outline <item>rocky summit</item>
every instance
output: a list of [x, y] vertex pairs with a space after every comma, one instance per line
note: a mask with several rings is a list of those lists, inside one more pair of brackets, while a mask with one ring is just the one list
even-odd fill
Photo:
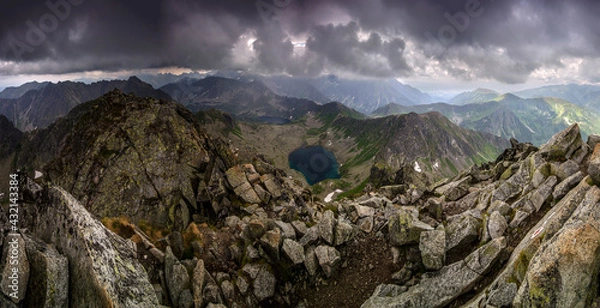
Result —
[[360, 196], [323, 203], [309, 190], [259, 155], [240, 157], [231, 143], [209, 136], [193, 114], [179, 105], [165, 100], [143, 99], [114, 90], [100, 98], [77, 106], [66, 116], [45, 129], [30, 132], [16, 138], [19, 145], [10, 147], [11, 165], [19, 169], [20, 226], [9, 234], [10, 220], [4, 205], [0, 211], [2, 255], [0, 270], [6, 280], [11, 270], [11, 255], [18, 256], [20, 278], [16, 295], [2, 280], [0, 307], [455, 307], [594, 307], [599, 305], [600, 236], [600, 137], [592, 134], [584, 141], [577, 123], [568, 127], [539, 148], [516, 140], [495, 161], [471, 166], [454, 176], [431, 184], [405, 180], [380, 187], [371, 184]]

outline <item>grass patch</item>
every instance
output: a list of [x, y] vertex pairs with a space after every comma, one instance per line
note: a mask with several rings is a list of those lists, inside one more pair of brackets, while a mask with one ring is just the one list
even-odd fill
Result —
[[364, 179], [360, 184], [353, 188], [337, 196], [336, 200], [340, 200], [344, 198], [352, 198], [360, 196], [369, 182], [369, 179]]

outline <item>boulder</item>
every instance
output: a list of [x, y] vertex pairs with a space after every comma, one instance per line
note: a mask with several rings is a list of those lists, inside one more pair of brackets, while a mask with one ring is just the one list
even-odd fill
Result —
[[337, 223], [335, 230], [335, 245], [338, 246], [343, 244], [353, 239], [355, 235], [355, 232], [353, 226], [349, 223], [345, 221], [341, 220]]
[[267, 228], [265, 221], [264, 221], [260, 219], [252, 219], [246, 226], [246, 227], [245, 231], [246, 235], [250, 237], [250, 239], [258, 239], [262, 237], [265, 233]]
[[270, 174], [264, 174], [261, 176], [261, 180], [264, 185], [273, 198], [276, 199], [280, 198], [282, 195], [282, 189], [281, 185], [275, 177], [274, 175]]
[[258, 184], [255, 184], [252, 186], [254, 191], [258, 197], [262, 202], [262, 203], [266, 204], [270, 201], [271, 197], [271, 196], [262, 186]]
[[[435, 219], [441, 219], [443, 212], [443, 204], [441, 200], [437, 198], [429, 198], [426, 202], [423, 208], [420, 212], [422, 213], [424, 212], [430, 216]], [[468, 204], [464, 207], [462, 207], [462, 203], [459, 207], [461, 208], [465, 208], [469, 209], [473, 207], [475, 203], [476, 199], [477, 193], [473, 194], [470, 194], [466, 197], [461, 200], [467, 201], [464, 199], [469, 199], [473, 203]], [[476, 198], [469, 198], [467, 197], [474, 195]]]
[[399, 210], [396, 214], [391, 217], [388, 224], [389, 236], [392, 245], [399, 246], [410, 244], [418, 243], [420, 238], [420, 232], [433, 229], [434, 228], [418, 220], [416, 212], [404, 210]]
[[297, 242], [293, 240], [289, 239], [284, 239], [282, 247], [282, 250], [285, 256], [295, 265], [303, 263], [305, 259], [305, 254], [304, 247]]
[[381, 296], [374, 294], [360, 307], [365, 308], [398, 307], [443, 307], [448, 304], [461, 295], [471, 290], [475, 285], [498, 261], [506, 247], [506, 240], [503, 238], [498, 238], [488, 243], [475, 251], [464, 260], [459, 261], [444, 267], [438, 272], [429, 274], [422, 279], [420, 283], [410, 288], [406, 291], [395, 296]]
[[420, 233], [419, 249], [421, 252], [421, 257], [423, 264], [427, 270], [437, 270], [441, 269], [444, 265], [445, 261], [445, 245], [446, 247], [445, 231], [441, 230], [431, 230], [427, 231], [424, 231]]
[[221, 288], [223, 296], [225, 302], [230, 304], [234, 301], [235, 297], [235, 288], [232, 282], [228, 280], [224, 280], [221, 284]]
[[341, 255], [339, 251], [333, 247], [325, 245], [319, 245], [315, 250], [315, 254], [321, 268], [327, 277], [331, 277], [337, 269], [341, 262]]
[[194, 308], [199, 308], [203, 307], [203, 293], [205, 278], [205, 274], [206, 270], [204, 264], [204, 262], [201, 258], [197, 263], [194, 269], [193, 273], [192, 288], [192, 292], [193, 302]]
[[556, 160], [565, 158], [568, 159], [583, 145], [583, 141], [581, 137], [579, 125], [575, 123], [564, 130], [556, 134], [544, 145], [540, 149], [538, 153], [544, 157], [548, 158], [550, 160]]
[[261, 246], [270, 258], [274, 261], [279, 260], [280, 256], [280, 249], [282, 241], [282, 237], [280, 229], [275, 229], [266, 232], [260, 239]]
[[367, 206], [357, 205], [355, 205], [355, 207], [357, 214], [360, 217], [358, 218], [369, 217], [373, 217], [375, 213], [375, 209], [371, 207]]
[[552, 195], [554, 187], [558, 181], [556, 176], [550, 176], [545, 180], [543, 184], [533, 191], [527, 196], [529, 202], [528, 202], [530, 206], [530, 210], [535, 210], [537, 213], [541, 208], [549, 199]]
[[247, 179], [246, 175], [242, 169], [240, 165], [236, 165], [225, 172], [226, 177], [228, 182], [231, 186], [234, 189], [248, 182]]
[[527, 187], [531, 180], [532, 170], [533, 166], [531, 164], [529, 160], [523, 160], [520, 164], [518, 169], [514, 175], [510, 176], [506, 181], [502, 182], [499, 187], [492, 192], [492, 202], [496, 200], [506, 201], [515, 197], [522, 193], [525, 187]]
[[434, 192], [440, 196], [444, 196], [447, 201], [455, 201], [461, 198], [466, 195], [469, 191], [470, 183], [472, 179], [471, 175], [461, 179], [457, 181], [449, 183], [440, 187], [436, 188]]
[[247, 203], [251, 203], [252, 204], [257, 203], [261, 203], [263, 199], [261, 199], [253, 188], [251, 184], [247, 182], [244, 182], [239, 186], [235, 188], [234, 189], [235, 194]]
[[281, 229], [283, 238], [288, 239], [296, 239], [296, 234], [294, 228], [291, 223], [286, 223], [280, 220], [275, 220], [275, 224]]
[[366, 217], [359, 219], [356, 223], [360, 230], [366, 233], [370, 233], [373, 229], [374, 223], [374, 218], [372, 217]]
[[245, 296], [246, 295], [248, 291], [250, 286], [245, 278], [241, 276], [238, 276], [236, 280], [236, 285], [241, 295]]
[[490, 216], [487, 222], [487, 229], [488, 235], [492, 238], [490, 239], [495, 239], [503, 236], [505, 232], [508, 227], [508, 223], [502, 214], [498, 211], [494, 211]]
[[307, 229], [303, 237], [301, 238], [300, 238], [299, 242], [302, 246], [306, 246], [316, 242], [319, 238], [319, 233], [318, 226], [314, 226], [312, 227]]
[[596, 144], [600, 144], [600, 135], [594, 134], [590, 134], [592, 135], [589, 135], [587, 140], [587, 144], [590, 148], [591, 149], [596, 149], [594, 148], [598, 145]]
[[568, 177], [558, 184], [554, 189], [552, 193], [553, 198], [556, 200], [560, 199], [563, 197], [582, 180], [583, 180], [584, 176], [582, 172], [581, 171], [577, 171], [576, 173]]
[[246, 251], [245, 255], [248, 260], [250, 261], [254, 261], [260, 259], [260, 252], [251, 244], [246, 247]]
[[530, 213], [524, 211], [518, 210], [516, 210], [514, 218], [512, 220], [509, 225], [510, 228], [516, 228], [522, 225], [523, 222], [529, 217]]
[[310, 276], [315, 276], [317, 272], [319, 264], [315, 253], [315, 248], [314, 246], [310, 246], [306, 249], [305, 256], [305, 261], [304, 263], [307, 270]]
[[68, 303], [69, 271], [68, 262], [67, 258], [63, 256], [51, 245], [24, 236], [25, 241], [30, 263], [30, 280], [35, 282], [28, 285], [27, 295], [23, 305], [27, 307], [67, 307]]
[[558, 177], [559, 181], [562, 181], [572, 175], [579, 171], [580, 167], [578, 163], [572, 160], [567, 160], [559, 165], [556, 175]]
[[[203, 300], [208, 303], [221, 304], [223, 301], [220, 288], [212, 278], [210, 278], [206, 284], [206, 285], [203, 290]], [[207, 272], [206, 276], [210, 276]]]
[[359, 201], [359, 205], [364, 206], [370, 207], [375, 209], [377, 208], [381, 208], [388, 204], [392, 204], [390, 200], [384, 197], [385, 198], [377, 197], [372, 197], [368, 199], [363, 201]]
[[297, 237], [300, 238], [306, 234], [308, 228], [304, 222], [297, 220], [294, 221], [293, 220], [291, 224], [293, 227]]
[[384, 186], [380, 187], [379, 192], [381, 194], [382, 194], [388, 198], [391, 199], [395, 198], [397, 195], [406, 193], [407, 189], [408, 191], [408, 186], [405, 184], [402, 184], [398, 185], [392, 185]]
[[334, 214], [331, 210], [328, 210], [323, 214], [323, 218], [319, 222], [317, 226], [318, 227], [319, 237], [329, 245], [333, 245], [335, 242], [335, 224], [336, 220], [335, 219]]
[[273, 297], [275, 294], [275, 290], [277, 281], [269, 265], [264, 264], [260, 266], [258, 271], [252, 284], [253, 288], [253, 292], [258, 301], [262, 301], [269, 298]]
[[191, 288], [190, 282], [190, 278], [187, 270], [185, 266], [179, 262], [172, 252], [170, 247], [167, 247], [165, 254], [165, 279], [168, 292], [172, 302], [175, 303], [179, 303], [179, 298], [183, 290]]
[[493, 202], [492, 203], [486, 211], [489, 214], [493, 213], [494, 211], [498, 211], [502, 216], [506, 217], [511, 216], [511, 214], [513, 210], [510, 205], [502, 201], [498, 200], [497, 200]]
[[446, 227], [446, 251], [449, 251], [453, 249], [463, 249], [475, 241], [479, 238], [479, 231], [481, 227], [481, 221], [469, 213], [465, 213], [452, 220]]

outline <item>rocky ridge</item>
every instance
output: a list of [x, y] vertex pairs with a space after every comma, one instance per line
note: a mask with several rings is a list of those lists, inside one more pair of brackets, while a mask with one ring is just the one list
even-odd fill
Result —
[[[495, 164], [489, 164], [487, 170], [471, 169], [449, 183], [432, 190], [433, 194], [418, 201], [416, 209], [421, 215], [407, 215], [401, 212], [398, 225], [389, 223], [389, 236], [393, 244], [404, 246], [412, 244], [418, 239], [422, 259], [412, 277], [418, 277], [419, 283], [406, 287], [406, 279], [399, 285], [381, 285], [361, 307], [443, 307], [447, 305], [471, 307], [588, 307], [598, 304], [597, 289], [598, 224], [596, 220], [600, 198], [596, 170], [599, 147], [595, 136], [589, 137], [587, 144], [582, 141], [578, 126], [574, 124], [556, 135], [539, 149], [513, 142], [513, 148], [506, 151]], [[439, 221], [432, 220], [432, 213], [442, 213], [443, 222], [433, 229]], [[410, 240], [396, 241], [392, 239], [410, 234]], [[422, 221], [431, 221], [430, 228], [422, 227]], [[438, 237], [431, 234], [439, 229]], [[458, 189], [466, 181], [468, 185]]]
[[[30, 180], [22, 181], [24, 224], [18, 234], [3, 234], [5, 244], [11, 236], [19, 238], [26, 250], [19, 255], [30, 280], [22, 280], [23, 292], [15, 302], [3, 295], [0, 299], [6, 307], [31, 307], [29, 301], [44, 303], [44, 307], [79, 307], [83, 301], [102, 307], [294, 307], [337, 305], [335, 299], [314, 304], [305, 296], [311, 287], [332, 288], [352, 271], [365, 275], [377, 269], [377, 261], [388, 260], [397, 265], [397, 272], [390, 272], [390, 281], [377, 287], [370, 298], [353, 298], [355, 307], [382, 307], [507, 306], [526, 307], [550, 305], [565, 307], [588, 306], [597, 302], [597, 238], [600, 234], [596, 220], [600, 198], [600, 146], [596, 135], [583, 142], [578, 125], [573, 125], [539, 148], [515, 141], [496, 161], [469, 168], [454, 178], [426, 186], [402, 182], [382, 187], [353, 200], [347, 199], [326, 204], [311, 201], [311, 194], [261, 159], [245, 162], [235, 160], [235, 152], [225, 144], [205, 136], [185, 110], [169, 103], [136, 99], [114, 91], [108, 95], [115, 104], [102, 100], [83, 105], [63, 121], [28, 140], [43, 140], [56, 156], [43, 159], [23, 157], [23, 165], [42, 166], [47, 175], [41, 186]], [[194, 182], [189, 196], [172, 202], [163, 197], [157, 204], [173, 225], [162, 233], [143, 224], [154, 212], [136, 216], [135, 206], [111, 208], [115, 201], [105, 200], [106, 208], [99, 210], [74, 184], [61, 189], [56, 183], [94, 183], [96, 178], [78, 174], [105, 176], [137, 157], [152, 175], [160, 164], [138, 154], [137, 148], [179, 153], [177, 157], [167, 156], [167, 160], [195, 165], [187, 179], [162, 186], [170, 189]], [[157, 115], [150, 119], [137, 112], [143, 108], [170, 120], [164, 131], [182, 131], [196, 141], [192, 147], [185, 144], [154, 146], [140, 137], [140, 144], [118, 143], [117, 132], [125, 129], [126, 135], [160, 122]], [[101, 108], [111, 116], [99, 132], [114, 129], [112, 133], [93, 138], [93, 133], [70, 129], [93, 119], [93, 110]], [[380, 249], [371, 251], [364, 266], [350, 267], [356, 257], [347, 249], [365, 240], [379, 239]], [[57, 137], [61, 131], [74, 131], [85, 142], [91, 156]], [[135, 198], [144, 199], [145, 188], [138, 191], [115, 188], [104, 186], [121, 197], [134, 193]], [[68, 167], [68, 161], [56, 161], [61, 157], [80, 158], [81, 169]], [[98, 218], [116, 217], [125, 212], [130, 220], [103, 220], [103, 227]], [[155, 131], [147, 130], [157, 144], [167, 139]], [[107, 145], [113, 150], [105, 161], [98, 161]], [[338, 293], [349, 298], [348, 285], [339, 285]], [[137, 183], [153, 176], [140, 174]], [[181, 211], [182, 200], [189, 212]], [[197, 209], [187, 203], [195, 199]], [[42, 281], [41, 287], [30, 282]]]

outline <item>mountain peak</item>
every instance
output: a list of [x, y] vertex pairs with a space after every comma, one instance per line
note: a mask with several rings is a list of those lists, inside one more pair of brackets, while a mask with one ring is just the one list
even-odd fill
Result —
[[135, 76], [131, 76], [126, 80], [129, 82], [142, 83], [147, 84], [144, 82], [136, 76], [134, 75]]
[[524, 99], [516, 95], [509, 92], [510, 93], [501, 94], [503, 95], [498, 96], [496, 100], [498, 101], [511, 100], [520, 100]]
[[489, 89], [485, 88], [478, 88], [471, 92], [484, 93], [488, 93], [500, 95], [500, 93], [494, 90]]
[[478, 88], [472, 91], [463, 92], [459, 94], [450, 100], [449, 103], [457, 105], [463, 105], [477, 103], [482, 103], [491, 101], [501, 94], [496, 91], [484, 88]]

